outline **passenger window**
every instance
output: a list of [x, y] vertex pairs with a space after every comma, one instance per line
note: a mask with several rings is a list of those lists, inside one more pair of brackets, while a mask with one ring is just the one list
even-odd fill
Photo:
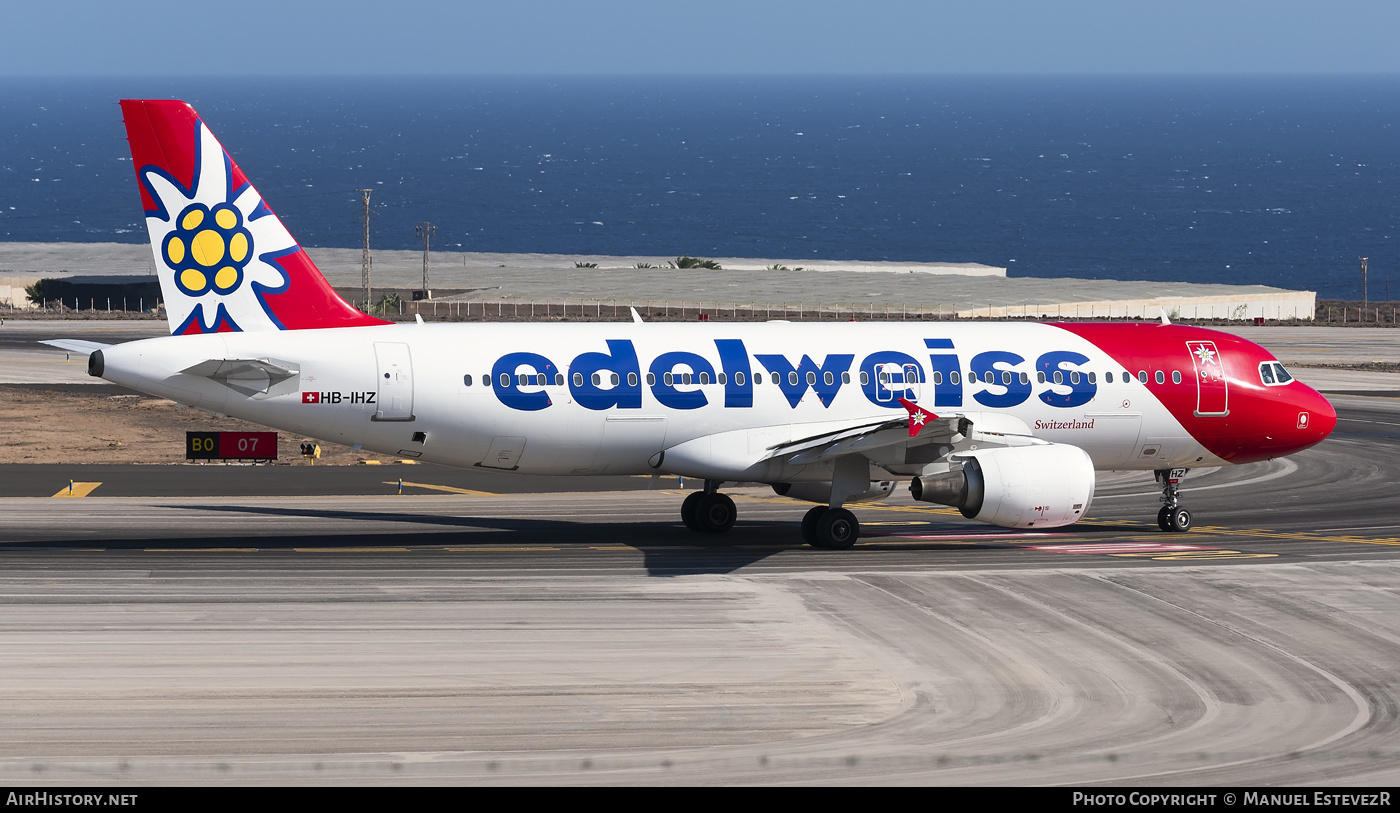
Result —
[[1044, 371], [1037, 371], [1037, 382], [1041, 384], [1046, 383], [1046, 376]]
[[546, 374], [540, 374], [536, 375], [536, 381], [537, 385], [541, 386], [545, 386], [547, 383], [547, 378]]
[[627, 376], [628, 386], [636, 386], [638, 379], [637, 374], [633, 372], [629, 372]]
[[1156, 383], [1160, 385], [1165, 383], [1165, 377], [1164, 372], [1159, 370], [1155, 372], [1155, 379]]
[[806, 377], [807, 383], [809, 385], [815, 385], [816, 381], [816, 372], [808, 370]]
[[[773, 384], [780, 384], [780, 374], [774, 371], [771, 375], [771, 380]], [[795, 380], [791, 383], [796, 383]], [[793, 375], [795, 376], [795, 372]]]
[[1096, 384], [1096, 372], [1088, 372], [1088, 382], [1091, 384]]
[[994, 373], [989, 370], [984, 373], [984, 378], [983, 376], [984, 383], [991, 384], [995, 382]]
[[849, 384], [851, 379], [849, 372], [842, 372], [842, 380], [843, 384]]
[[614, 373], [610, 375], [611, 384], [616, 387], [620, 382], [620, 378], [618, 374]]
[[682, 374], [681, 379], [683, 385], [690, 385], [692, 382], [692, 374], [688, 372]]
[[674, 385], [674, 375], [670, 372], [668, 372], [663, 375], [663, 381], [665, 385], [670, 386]]
[[879, 380], [881, 384], [886, 384], [890, 383], [890, 376], [888, 372], [881, 372], [879, 375]]
[[932, 375], [932, 380], [935, 385], [941, 385], [943, 382], [942, 375], [941, 371], [934, 371]]
[[1278, 382], [1281, 384], [1287, 383], [1292, 380], [1292, 376], [1287, 372], [1281, 363], [1275, 363], [1274, 366]]
[[583, 386], [583, 378], [582, 374], [578, 372], [574, 372], [572, 376], [574, 386]]
[[464, 385], [470, 387], [473, 383], [472, 379], [472, 375], [466, 374], [463, 379]]
[[507, 388], [510, 386], [511, 378], [509, 374], [505, 373], [500, 373], [500, 384], [503, 388]]
[[960, 372], [956, 370], [950, 372], [950, 383], [953, 385], [961, 385], [961, 379]]
[[796, 385], [798, 382], [798, 374], [794, 371], [790, 371], [788, 375], [789, 385]]
[[724, 385], [728, 383], [727, 378], [727, 374], [723, 372], [717, 373], [717, 380], [719, 384]]
[[830, 385], [834, 384], [834, 375], [830, 372], [824, 372], [823, 380], [826, 385]]
[[1063, 372], [1058, 370], [1053, 372], [1053, 382], [1056, 384], [1063, 384]]
[[1019, 380], [1022, 385], [1029, 384], [1029, 378], [1028, 374], [1024, 372], [1019, 372]]
[[735, 375], [735, 383], [740, 386], [744, 386], [746, 378], [744, 372], [737, 372]]
[[1080, 383], [1080, 373], [1077, 371], [1072, 371], [1070, 375], [1070, 380], [1072, 384], [1077, 385]]
[[1140, 383], [1146, 384], [1148, 380], [1147, 372], [1139, 370], [1138, 377]]
[[1172, 380], [1173, 384], [1182, 384], [1182, 376], [1180, 371], [1173, 371], [1172, 376]]
[[555, 378], [555, 386], [564, 386], [564, 377], [562, 373], [556, 373]]
[[1105, 383], [1110, 384], [1114, 382], [1114, 375], [1112, 371], [1110, 371], [1105, 373]]
[[591, 377], [591, 381], [594, 386], [598, 386], [601, 385], [601, 378], [600, 374], [595, 372]]
[[1011, 384], [1012, 376], [1011, 371], [1003, 371], [1002, 376], [1002, 384], [1008, 386]]
[[654, 373], [649, 372], [646, 376], [646, 382], [648, 386], [654, 386], [656, 381]]

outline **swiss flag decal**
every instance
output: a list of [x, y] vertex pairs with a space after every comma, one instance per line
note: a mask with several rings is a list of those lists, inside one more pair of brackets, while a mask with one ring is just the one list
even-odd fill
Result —
[[305, 404], [316, 404], [320, 402], [320, 392], [302, 392], [302, 402]]

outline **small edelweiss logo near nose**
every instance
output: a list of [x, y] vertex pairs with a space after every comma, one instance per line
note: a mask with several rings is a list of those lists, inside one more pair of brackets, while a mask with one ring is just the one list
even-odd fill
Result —
[[196, 297], [211, 291], [225, 296], [237, 289], [244, 276], [244, 269], [252, 253], [252, 240], [239, 211], [227, 203], [216, 204], [212, 209], [196, 202], [184, 209], [176, 220], [176, 229], [167, 236], [162, 247], [163, 259], [175, 272], [175, 284], [185, 294]]

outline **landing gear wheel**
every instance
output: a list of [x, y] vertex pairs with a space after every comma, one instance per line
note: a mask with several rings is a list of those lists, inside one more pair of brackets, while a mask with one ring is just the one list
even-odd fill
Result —
[[813, 547], [822, 547], [819, 541], [816, 530], [820, 518], [829, 510], [828, 506], [820, 505], [812, 507], [804, 516], [801, 525], [801, 535], [804, 542]]
[[711, 533], [727, 533], [736, 522], [737, 512], [734, 502], [728, 495], [716, 492], [711, 494], [703, 494], [695, 511], [695, 516], [699, 529]]
[[1192, 516], [1190, 511], [1183, 507], [1178, 506], [1170, 511], [1168, 522], [1170, 531], [1177, 532], [1188, 532], [1192, 526]]
[[1172, 530], [1170, 523], [1172, 508], [1168, 506], [1163, 506], [1159, 511], [1157, 521], [1160, 529], [1165, 532], [1171, 532]]
[[816, 534], [820, 547], [835, 550], [849, 549], [859, 537], [859, 523], [853, 513], [843, 508], [829, 508], [816, 523]]
[[686, 527], [693, 531], [697, 531], [701, 530], [697, 517], [697, 513], [698, 505], [706, 493], [699, 491], [688, 494], [681, 506], [681, 518]]

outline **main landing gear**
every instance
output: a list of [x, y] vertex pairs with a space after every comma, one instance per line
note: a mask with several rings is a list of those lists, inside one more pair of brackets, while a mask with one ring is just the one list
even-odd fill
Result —
[[705, 490], [691, 493], [684, 500], [681, 510], [681, 518], [686, 527], [694, 531], [713, 533], [726, 533], [733, 527], [737, 516], [736, 506], [730, 497], [717, 491], [723, 481], [705, 480]]
[[1154, 471], [1156, 480], [1162, 489], [1163, 495], [1160, 499], [1164, 504], [1158, 514], [1158, 526], [1165, 532], [1187, 532], [1192, 526], [1192, 513], [1179, 503], [1179, 482], [1190, 469], [1163, 469]]
[[847, 509], [817, 505], [808, 511], [802, 520], [801, 529], [803, 540], [812, 547], [824, 549], [843, 550], [852, 547], [859, 536], [860, 531], [859, 522], [853, 513]]

